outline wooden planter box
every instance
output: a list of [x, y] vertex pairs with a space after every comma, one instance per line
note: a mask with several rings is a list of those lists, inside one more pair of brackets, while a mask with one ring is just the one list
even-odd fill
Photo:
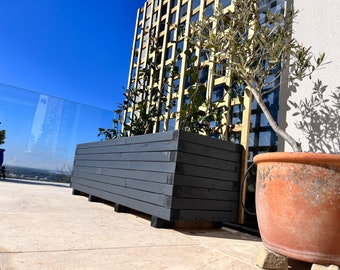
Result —
[[71, 185], [74, 194], [84, 193], [89, 194], [89, 200], [100, 198], [115, 203], [116, 211], [130, 208], [152, 215], [152, 226], [161, 227], [162, 222], [191, 221], [236, 222], [238, 217], [240, 170], [242, 147], [233, 143], [182, 131], [172, 131], [90, 143], [81, 144], [77, 146], [71, 181]]

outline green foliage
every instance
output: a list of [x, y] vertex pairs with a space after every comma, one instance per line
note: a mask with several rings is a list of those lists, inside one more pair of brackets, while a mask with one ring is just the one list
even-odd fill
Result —
[[[246, 86], [260, 106], [274, 131], [291, 145], [295, 151], [302, 151], [299, 143], [277, 125], [265, 104], [263, 97], [289, 81], [293, 83], [311, 75], [322, 63], [324, 59], [323, 53], [316, 60], [310, 49], [303, 46], [292, 36], [292, 25], [297, 13], [287, 4], [285, 10], [271, 12], [270, 7], [260, 11], [257, 0], [233, 0], [234, 9], [225, 14], [220, 6], [216, 9], [213, 16], [196, 23], [192, 27], [193, 36], [188, 38], [198, 47], [209, 51], [210, 59], [216, 63], [222, 63], [228, 71], [236, 75]], [[282, 74], [289, 73], [287, 80]], [[277, 80], [281, 83], [276, 84]]]
[[314, 85], [313, 91], [310, 98], [306, 98], [297, 103], [297, 102], [288, 101], [297, 111], [294, 115], [299, 117], [302, 119], [296, 123], [296, 127], [301, 130], [309, 141], [309, 150], [315, 152], [323, 152], [327, 151], [331, 153], [340, 153], [340, 87], [336, 88], [336, 90], [329, 95], [329, 99], [325, 97], [325, 92], [327, 88], [327, 85], [323, 85], [319, 79]]
[[[165, 69], [168, 72], [169, 76], [163, 76], [162, 80], [158, 87], [150, 87], [150, 82], [158, 81], [160, 74], [160, 67], [154, 63], [153, 59], [148, 59], [144, 67], [140, 67], [136, 79], [135, 86], [125, 91], [123, 104], [119, 104], [118, 108], [115, 112], [117, 116], [113, 121], [113, 128], [105, 129], [100, 127], [98, 136], [104, 135], [106, 139], [112, 139], [122, 137], [152, 133], [161, 116], [172, 108], [173, 104], [172, 102], [168, 102], [168, 86], [170, 89], [169, 79], [178, 76], [178, 68], [176, 64], [179, 59], [179, 53], [177, 53], [175, 61], [171, 62]], [[155, 59], [161, 54], [154, 38], [151, 41], [151, 51], [155, 53]], [[130, 110], [131, 114], [127, 115]]]
[[[6, 135], [6, 130], [0, 130], [0, 145], [5, 143]], [[1, 121], [0, 123], [1, 125]]]
[[222, 121], [229, 107], [223, 104], [223, 97], [221, 100], [214, 102], [206, 99], [206, 91], [207, 89], [205, 83], [200, 83], [199, 72], [203, 69], [197, 62], [197, 57], [194, 53], [198, 42], [188, 42], [188, 47], [184, 54], [187, 56], [187, 66], [186, 75], [189, 80], [189, 86], [187, 90], [188, 94], [188, 102], [184, 104], [182, 108], [179, 112], [179, 127], [183, 130], [198, 133], [202, 133], [208, 136], [218, 135], [219, 136], [223, 136], [223, 128], [227, 122]]

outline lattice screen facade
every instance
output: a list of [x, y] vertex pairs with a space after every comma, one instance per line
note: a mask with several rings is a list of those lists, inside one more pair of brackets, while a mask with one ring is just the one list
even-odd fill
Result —
[[[187, 59], [184, 54], [188, 41], [183, 37], [190, 35], [190, 25], [201, 19], [213, 15], [215, 4], [221, 4], [225, 12], [233, 8], [230, 0], [149, 0], [137, 11], [137, 16], [130, 71], [127, 88], [132, 89], [139, 86], [139, 75], [141, 70], [146, 67], [148, 61], [157, 66], [159, 70], [158, 80], [152, 79], [147, 82], [149, 88], [163, 86], [167, 94], [167, 103], [172, 102], [173, 107], [158, 118], [154, 127], [154, 132], [158, 132], [174, 130], [179, 128], [179, 112], [185, 102], [188, 102], [187, 94], [188, 80], [186, 76]], [[196, 54], [202, 67], [198, 80], [206, 85], [206, 99], [213, 101], [224, 97], [224, 102], [229, 108], [224, 120], [226, 124], [222, 136], [223, 138], [243, 145], [245, 149], [243, 167], [245, 171], [255, 154], [265, 152], [277, 150], [277, 136], [271, 129], [261, 111], [248, 92], [243, 89], [237, 89], [243, 93], [243, 99], [235, 98], [230, 95], [225, 95], [225, 84], [232, 88], [234, 83], [231, 75], [219, 65], [208, 60], [204, 52], [197, 50]], [[278, 91], [272, 93], [267, 97], [267, 101], [270, 105], [270, 110], [278, 115]], [[179, 75], [171, 78], [164, 84], [164, 78], [170, 75], [165, 67], [175, 60], [179, 70]], [[268, 8], [274, 9], [282, 8], [280, 1], [261, 1], [263, 15]], [[249, 197], [253, 196], [251, 179], [248, 186], [243, 189], [243, 202], [247, 201], [245, 194], [250, 193]], [[126, 120], [133, 114], [138, 114], [133, 108], [124, 116]], [[244, 223], [244, 212], [240, 206], [240, 223]], [[156, 54], [153, 48], [155, 43], [160, 49], [161, 54]], [[178, 48], [182, 51], [181, 55], [175, 54]], [[251, 202], [250, 208], [254, 207]]]

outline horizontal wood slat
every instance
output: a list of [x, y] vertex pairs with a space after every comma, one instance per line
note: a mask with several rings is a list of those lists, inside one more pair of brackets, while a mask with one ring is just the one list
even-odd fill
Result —
[[77, 147], [71, 181], [71, 186], [74, 190], [86, 193], [92, 196], [111, 201], [123, 206], [138, 210], [168, 221], [193, 220], [228, 222], [232, 222], [237, 220], [241, 155], [242, 149], [239, 145], [191, 133], [180, 131], [168, 132], [123, 138], [113, 140], [81, 144]]

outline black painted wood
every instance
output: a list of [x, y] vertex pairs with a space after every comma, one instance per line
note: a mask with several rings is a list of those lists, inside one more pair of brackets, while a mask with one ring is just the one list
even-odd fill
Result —
[[238, 213], [240, 170], [242, 147], [232, 143], [182, 131], [173, 131], [118, 139], [114, 140], [81, 144], [77, 146], [71, 181], [71, 186], [76, 194], [81, 192], [116, 203], [118, 205], [144, 212], [153, 216], [155, 227], [162, 220], [170, 222], [185, 221], [236, 222]]

